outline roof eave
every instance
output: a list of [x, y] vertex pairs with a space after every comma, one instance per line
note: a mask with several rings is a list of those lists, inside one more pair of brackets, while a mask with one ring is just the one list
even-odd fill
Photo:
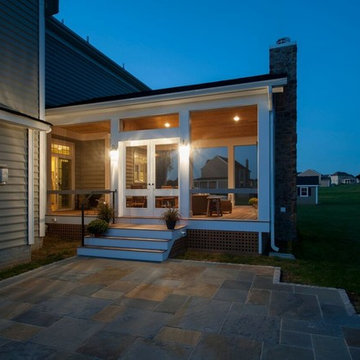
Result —
[[279, 87], [287, 84], [287, 78], [285, 76], [274, 79], [237, 84], [227, 85], [215, 87], [210, 87], [202, 89], [189, 90], [169, 93], [150, 95], [140, 97], [136, 96], [123, 99], [97, 102], [75, 105], [71, 105], [48, 109], [46, 111], [47, 116], [55, 115], [59, 115], [67, 113], [106, 109], [115, 108], [124, 106], [157, 102], [195, 98], [203, 96], [207, 96], [243, 92], [251, 90], [264, 91], [262, 92], [267, 93], [269, 87]]

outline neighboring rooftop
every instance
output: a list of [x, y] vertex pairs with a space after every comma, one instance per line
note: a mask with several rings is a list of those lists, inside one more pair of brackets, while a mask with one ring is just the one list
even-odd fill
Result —
[[134, 93], [138, 91], [147, 91], [151, 89], [135, 77], [67, 27], [53, 17], [46, 17], [46, 53], [45, 57], [46, 67], [46, 107], [55, 107], [70, 103], [86, 101], [94, 98], [112, 96], [122, 94]]
[[342, 172], [338, 171], [331, 175], [332, 176], [347, 176], [352, 177], [354, 176], [345, 172]]
[[296, 183], [298, 185], [319, 185], [319, 177], [317, 176], [297, 176]]
[[178, 93], [182, 92], [206, 89], [211, 88], [221, 87], [233, 85], [242, 84], [261, 82], [274, 80], [279, 79], [286, 78], [286, 74], [263, 74], [265, 75], [260, 75], [219, 81], [203, 83], [198, 84], [166, 88], [154, 90], [148, 90], [111, 96], [99, 97], [86, 100], [69, 103], [56, 106], [49, 105], [47, 108], [51, 108], [58, 107], [78, 105], [120, 100], [166, 94]]

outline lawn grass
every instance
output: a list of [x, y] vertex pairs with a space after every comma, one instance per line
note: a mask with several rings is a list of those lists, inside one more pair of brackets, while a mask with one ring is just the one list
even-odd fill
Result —
[[0, 270], [0, 280], [1, 280], [29, 271], [48, 264], [76, 255], [76, 250], [80, 245], [80, 241], [68, 241], [53, 237], [45, 237], [44, 240], [43, 246], [41, 249], [37, 250], [32, 253], [32, 258], [31, 262], [14, 266], [6, 269]]
[[293, 247], [297, 261], [283, 260], [261, 256], [236, 256], [227, 254], [207, 253], [191, 251], [186, 252], [181, 258], [188, 259], [238, 263], [247, 264], [279, 266], [282, 270], [282, 281], [331, 287], [344, 288], [347, 292], [358, 312], [360, 311], [360, 185], [347, 185], [335, 187], [319, 189], [319, 205], [304, 205], [298, 206], [297, 221], [299, 240]]

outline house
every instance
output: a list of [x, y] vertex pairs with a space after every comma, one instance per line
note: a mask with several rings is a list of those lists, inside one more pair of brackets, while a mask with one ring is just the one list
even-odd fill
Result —
[[[44, 16], [38, 16], [45, 13], [44, 3], [36, 0], [21, 1], [15, 0], [8, 0], [1, 3], [0, 19], [2, 24], [0, 31], [1, 40], [0, 46], [0, 172], [2, 179], [0, 187], [0, 267], [12, 265], [21, 262], [29, 261], [31, 257], [31, 249], [41, 246], [41, 239], [45, 233], [46, 190], [43, 186], [46, 180], [46, 170], [44, 166], [46, 162], [46, 135], [52, 128], [45, 120], [44, 56], [44, 41], [45, 37]], [[51, 8], [45, 8], [49, 17], [51, 13]]]
[[356, 183], [360, 183], [360, 174], [356, 176]]
[[235, 177], [235, 188], [246, 187], [251, 187], [250, 182], [250, 172], [248, 163], [247, 159], [246, 166], [244, 166], [235, 160], [233, 164], [231, 163], [229, 164], [228, 158], [218, 155], [213, 158], [207, 160], [205, 164], [201, 169], [201, 177], [194, 179], [194, 188], [215, 189], [228, 188], [228, 172], [234, 173], [234, 175], [229, 175]]
[[329, 175], [323, 175], [318, 172], [314, 170], [309, 169], [305, 171], [298, 174], [298, 176], [305, 177], [311, 176], [315, 176], [318, 177], [319, 181], [319, 186], [322, 187], [329, 187], [331, 184], [331, 180]]
[[[155, 226], [166, 206], [173, 206], [178, 208], [182, 216], [183, 233], [187, 235], [186, 246], [198, 249], [252, 253], [262, 253], [268, 246], [278, 251], [278, 246], [296, 238], [295, 222], [296, 213], [296, 44], [284, 38], [270, 49], [270, 70], [268, 74], [215, 82], [155, 90], [141, 90], [136, 92], [75, 101], [47, 107], [46, 119], [53, 124], [51, 136], [63, 141], [55, 146], [52, 156], [63, 150], [69, 162], [62, 173], [62, 182], [75, 192], [60, 195], [52, 186], [52, 181], [48, 183], [50, 197], [55, 195], [60, 197], [55, 204], [51, 200], [46, 219], [50, 228], [70, 229], [74, 233], [79, 225], [70, 215], [76, 208], [76, 188], [90, 191], [96, 189], [116, 190], [115, 203], [117, 228], [126, 223]], [[200, 174], [216, 178], [218, 182], [214, 189], [208, 182], [206, 189], [207, 201], [218, 195], [231, 199], [237, 197], [258, 197], [258, 207], [250, 209], [246, 204], [234, 204], [232, 211], [221, 216], [196, 215], [193, 210], [193, 197], [199, 195], [204, 196], [204, 189], [198, 187]], [[93, 240], [84, 248], [79, 250], [80, 254], [103, 256], [131, 256], [127, 250], [116, 252], [103, 248], [108, 241], [105, 236], [104, 240]], [[126, 236], [139, 237], [142, 232], [118, 231], [113, 227], [109, 233], [120, 238]], [[251, 181], [246, 168], [246, 159], [252, 159], [249, 166], [256, 175]], [[204, 164], [194, 160], [201, 155], [211, 164], [203, 169]], [[84, 159], [81, 150], [89, 159], [87, 166], [80, 166]], [[237, 168], [242, 168], [244, 175], [236, 178]], [[220, 170], [214, 173], [212, 167], [216, 163]], [[86, 221], [92, 219], [89, 211]], [[95, 154], [102, 154], [96, 161]], [[101, 145], [95, 142], [104, 139]], [[227, 172], [227, 181], [222, 181]], [[82, 151], [82, 145], [89, 145]]]
[[[41, 1], [37, 0], [21, 1], [9, 0], [1, 3], [0, 19], [3, 25], [0, 30], [2, 40], [0, 44], [1, 57], [0, 62], [0, 235], [0, 268], [30, 260], [32, 250], [42, 246], [42, 239], [45, 235], [45, 217], [48, 202], [58, 201], [64, 204], [68, 201], [67, 196], [56, 195], [48, 198], [46, 183], [51, 184], [51, 172], [63, 172], [63, 179], [52, 176], [55, 188], [72, 187], [76, 184], [63, 184], [68, 163], [65, 155], [63, 160], [60, 156], [51, 157], [51, 136], [62, 144], [63, 133], [50, 135], [52, 129], [51, 124], [45, 121], [45, 106], [55, 106], [67, 101], [85, 100], [95, 97], [148, 90], [148, 87], [52, 17], [58, 10], [58, 1], [54, 0]], [[81, 155], [80, 151], [82, 147], [88, 156], [92, 153], [86, 149], [96, 143], [90, 143], [98, 136], [92, 136], [89, 142], [81, 142], [84, 138], [78, 138], [77, 155]], [[82, 156], [82, 162], [91, 161], [91, 157]], [[85, 163], [83, 173], [85, 179], [88, 169]]]
[[[33, 87], [25, 86], [29, 93], [28, 107], [19, 109], [26, 103], [13, 96], [1, 99], [4, 104], [1, 127], [13, 126], [17, 117], [21, 117], [24, 149], [20, 155], [25, 159], [22, 172], [16, 172], [22, 180], [22, 200], [17, 199], [17, 182], [9, 183], [14, 175], [8, 163], [10, 181], [0, 187], [1, 199], [5, 214], [21, 228], [24, 237], [17, 246], [29, 250], [30, 244], [43, 236], [46, 222], [49, 232], [69, 236], [81, 233], [80, 207], [86, 205], [85, 223], [93, 218], [91, 211], [101, 199], [112, 202], [116, 211], [116, 223], [104, 237], [96, 239], [88, 238], [84, 248], [79, 249], [79, 255], [129, 258], [160, 261], [168, 256], [172, 245], [192, 248], [240, 253], [263, 253], [268, 248], [278, 251], [279, 247], [296, 238], [296, 112], [297, 77], [296, 73], [297, 45], [287, 38], [281, 39], [270, 49], [270, 68], [267, 74], [200, 84], [152, 90], [112, 61], [51, 16], [56, 10], [56, 1], [47, 1], [47, 15], [39, 17], [40, 31], [34, 33], [34, 42], [40, 47], [25, 59], [24, 66], [34, 61], [28, 70]], [[192, 201], [193, 195], [203, 195], [202, 190], [194, 185], [203, 165], [194, 160], [199, 154], [222, 163], [223, 171], [228, 173], [227, 184], [223, 183], [221, 189], [206, 188], [208, 204], [219, 193], [231, 201], [234, 197], [258, 197], [258, 206], [250, 209], [247, 205], [234, 203], [231, 214], [194, 215]], [[165, 206], [178, 207], [182, 217], [180, 228], [172, 232], [156, 229]], [[14, 198], [14, 207], [24, 206], [20, 218], [14, 219], [7, 202]], [[43, 13], [38, 1], [32, 0], [35, 17]], [[1, 80], [1, 86], [11, 89], [11, 82], [5, 83]], [[7, 234], [8, 228], [3, 220], [2, 232]], [[35, 147], [37, 134], [40, 151]], [[9, 1], [15, 8], [19, 2]], [[38, 49], [43, 56], [35, 56]], [[46, 67], [46, 79], [44, 79], [44, 63]], [[12, 154], [12, 148], [4, 152]], [[139, 241], [144, 236], [147, 241]]]
[[330, 175], [321, 175], [320, 183], [320, 187], [330, 187], [331, 185], [331, 180]]
[[297, 178], [297, 203], [304, 205], [318, 205], [318, 198], [319, 176], [300, 176], [300, 174]]
[[338, 171], [331, 175], [330, 174], [331, 180], [331, 184], [334, 185], [355, 184], [356, 182], [356, 178], [352, 175], [345, 172], [342, 172]]

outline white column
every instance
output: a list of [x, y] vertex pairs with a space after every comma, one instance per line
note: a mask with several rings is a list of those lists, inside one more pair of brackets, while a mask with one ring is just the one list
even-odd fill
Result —
[[267, 104], [265, 101], [258, 104], [258, 220], [263, 221], [270, 221], [270, 118]]
[[111, 130], [110, 147], [111, 151], [110, 162], [110, 189], [113, 190], [117, 189], [117, 193], [115, 197], [116, 205], [115, 204], [116, 212], [115, 216], [123, 216], [122, 199], [122, 192], [121, 185], [119, 181], [120, 177], [119, 176], [119, 171], [120, 157], [122, 156], [122, 152], [120, 148], [118, 140], [119, 136], [119, 118], [111, 118]]
[[28, 129], [28, 244], [34, 244], [34, 164], [33, 133], [33, 129]]
[[44, 238], [45, 234], [45, 218], [47, 207], [47, 156], [46, 158], [47, 150], [47, 135], [44, 131], [40, 131], [40, 138], [39, 161], [39, 236]]
[[185, 110], [179, 112], [180, 132], [179, 159], [179, 194], [180, 212], [182, 217], [186, 218], [190, 217], [190, 120], [189, 111]]
[[[228, 188], [232, 189], [235, 188], [235, 161], [234, 146], [229, 144], [228, 149]], [[235, 203], [235, 194], [231, 193], [233, 194], [228, 194], [228, 199], [231, 200], [233, 207]]]

